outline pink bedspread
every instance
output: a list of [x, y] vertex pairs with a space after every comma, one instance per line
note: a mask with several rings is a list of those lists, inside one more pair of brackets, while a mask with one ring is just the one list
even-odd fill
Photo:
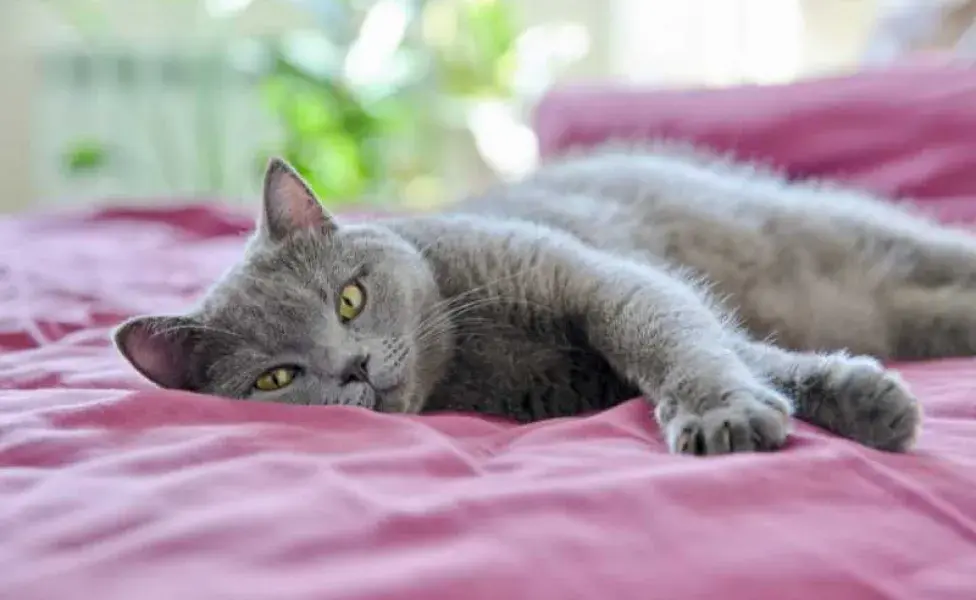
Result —
[[[236, 257], [248, 219], [216, 208], [191, 207], [160, 211], [111, 211], [85, 215], [37, 216], [0, 221], [0, 561], [0, 598], [13, 600], [378, 599], [726, 599], [730, 600], [969, 599], [976, 597], [976, 359], [901, 366], [927, 408], [928, 420], [916, 453], [898, 456], [871, 451], [801, 425], [785, 452], [704, 459], [668, 456], [646, 408], [638, 399], [599, 415], [519, 427], [459, 414], [403, 418], [338, 407], [289, 407], [232, 401], [150, 389], [107, 347], [107, 328], [128, 314], [178, 308]], [[825, 161], [831, 147], [847, 160], [822, 170], [839, 172], [854, 164], [858, 182], [889, 191], [910, 189], [960, 218], [976, 214], [976, 114], [964, 114], [957, 94], [955, 117], [934, 112], [877, 122], [866, 108], [845, 127], [824, 119], [785, 118], [779, 132], [750, 137], [754, 126], [743, 122], [737, 140], [793, 166]], [[946, 111], [944, 95], [960, 78], [947, 77], [903, 100], [927, 95]], [[680, 107], [665, 94], [668, 122], [693, 131], [700, 111], [682, 120]], [[774, 113], [769, 97], [787, 91], [738, 91]], [[549, 99], [568, 116], [580, 95]], [[644, 94], [636, 99], [645, 109], [662, 96]], [[619, 96], [596, 95], [588, 101], [623, 103]], [[971, 75], [966, 107], [976, 106]], [[856, 110], [850, 98], [835, 111]], [[572, 132], [570, 121], [549, 121]]]

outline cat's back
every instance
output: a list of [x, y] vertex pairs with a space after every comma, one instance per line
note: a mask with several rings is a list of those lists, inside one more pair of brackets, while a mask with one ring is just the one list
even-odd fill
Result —
[[459, 209], [500, 218], [524, 219], [563, 229], [604, 250], [649, 252], [662, 258], [682, 238], [723, 235], [738, 232], [752, 236], [776, 213], [802, 206], [801, 202], [789, 197], [783, 181], [755, 167], [732, 163], [680, 147], [661, 146], [642, 148], [608, 147], [583, 155], [561, 159], [543, 166], [524, 180], [495, 187], [462, 203]]
[[605, 250], [624, 252], [637, 251], [689, 263], [679, 254], [710, 246], [721, 253], [738, 248], [754, 254], [756, 244], [768, 245], [768, 251], [779, 253], [800, 247], [831, 262], [834, 253], [850, 247], [852, 239], [868, 237], [880, 224], [892, 230], [912, 230], [918, 222], [903, 210], [860, 191], [813, 181], [792, 181], [782, 173], [760, 165], [732, 160], [694, 147], [661, 142], [637, 147], [610, 145], [548, 163], [522, 181], [498, 186], [461, 204], [461, 209], [495, 216], [529, 220], [564, 229]]
[[688, 149], [664, 146], [640, 149], [608, 148], [546, 165], [522, 182], [498, 188], [471, 201], [471, 210], [545, 223], [569, 231], [600, 250], [641, 260], [686, 269], [710, 282], [719, 297], [727, 300], [749, 330], [760, 338], [775, 333], [783, 344], [794, 348], [841, 347], [854, 331], [869, 331], [879, 317], [873, 307], [891, 263], [887, 240], [915, 235], [923, 225], [904, 211], [865, 192], [817, 182], [794, 182], [777, 172]]

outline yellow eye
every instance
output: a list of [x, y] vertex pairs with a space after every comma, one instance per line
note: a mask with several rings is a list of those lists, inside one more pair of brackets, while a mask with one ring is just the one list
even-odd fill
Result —
[[292, 383], [297, 373], [297, 369], [290, 367], [280, 367], [270, 370], [261, 375], [254, 383], [254, 387], [258, 390], [267, 392], [281, 389], [286, 387]]
[[363, 287], [358, 283], [353, 282], [347, 285], [342, 289], [339, 296], [338, 312], [340, 318], [344, 323], [357, 318], [364, 308], [366, 299]]

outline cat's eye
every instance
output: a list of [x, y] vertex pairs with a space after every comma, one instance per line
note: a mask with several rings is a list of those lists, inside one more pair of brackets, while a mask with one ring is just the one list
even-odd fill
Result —
[[278, 390], [286, 387], [293, 382], [298, 372], [297, 368], [291, 367], [277, 367], [266, 372], [256, 379], [254, 384], [254, 388], [260, 391], [268, 392]]
[[353, 282], [344, 286], [339, 295], [338, 306], [337, 310], [340, 318], [343, 322], [348, 322], [359, 316], [365, 306], [366, 301], [366, 297], [364, 289], [358, 282]]

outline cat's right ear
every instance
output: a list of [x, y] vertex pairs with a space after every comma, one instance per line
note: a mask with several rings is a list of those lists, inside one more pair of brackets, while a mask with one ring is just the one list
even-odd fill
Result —
[[189, 389], [192, 349], [200, 329], [199, 324], [187, 317], [171, 316], [143, 316], [128, 320], [116, 328], [112, 336], [115, 345], [121, 354], [140, 374], [160, 387], [170, 389]]
[[270, 160], [266, 170], [263, 189], [263, 208], [259, 230], [273, 240], [280, 241], [295, 232], [312, 230], [327, 233], [335, 229], [335, 223], [332, 217], [319, 201], [309, 186], [295, 170], [283, 159], [275, 157]]

